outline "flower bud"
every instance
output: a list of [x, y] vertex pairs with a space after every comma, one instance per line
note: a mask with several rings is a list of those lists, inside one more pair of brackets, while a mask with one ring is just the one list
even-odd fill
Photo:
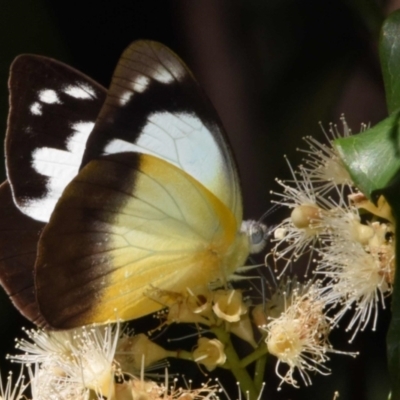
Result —
[[313, 225], [317, 222], [321, 220], [321, 211], [316, 205], [308, 204], [304, 204], [293, 208], [291, 215], [292, 224], [299, 229], [316, 229]]
[[195, 362], [203, 364], [207, 369], [208, 371], [212, 371], [218, 366], [224, 364], [226, 360], [226, 356], [224, 352], [224, 345], [217, 339], [210, 339], [203, 337], [198, 339], [197, 348], [193, 351], [192, 355]]
[[264, 305], [262, 304], [258, 304], [260, 305], [255, 306], [252, 311], [252, 316], [254, 324], [258, 327], [262, 327], [266, 325], [267, 325], [268, 321], [266, 313], [264, 310]]
[[142, 365], [142, 360], [144, 357], [144, 368], [154, 363], [167, 357], [168, 353], [165, 349], [153, 342], [144, 334], [139, 334], [132, 337], [128, 336], [120, 338], [116, 354], [116, 359], [120, 364], [122, 370], [133, 373], [137, 371], [141, 371]]
[[167, 322], [168, 324], [177, 323], [198, 323], [202, 324], [209, 325], [208, 320], [201, 315], [194, 312], [192, 304], [188, 304], [186, 300], [182, 302], [178, 302], [170, 306], [168, 311]]
[[216, 292], [215, 291], [213, 302], [213, 310], [217, 317], [224, 320], [228, 322], [238, 322], [241, 316], [247, 312], [247, 306], [243, 303], [242, 298], [242, 293], [237, 290], [231, 290], [229, 291], [221, 290]]
[[244, 315], [238, 322], [231, 323], [230, 326], [230, 332], [234, 334], [243, 340], [247, 342], [256, 349], [257, 345], [257, 344], [254, 339], [254, 335], [252, 325], [250, 319], [248, 315]]
[[368, 225], [362, 224], [358, 221], [354, 220], [353, 223], [351, 234], [352, 238], [363, 245], [367, 244], [369, 240], [373, 237], [374, 233], [374, 231], [372, 227]]
[[362, 208], [362, 209], [366, 210], [372, 214], [385, 219], [390, 222], [394, 224], [394, 219], [391, 208], [383, 195], [379, 197], [376, 205], [370, 201], [368, 199], [365, 195], [359, 192], [360, 193], [355, 193], [348, 196], [350, 201], [358, 208]]
[[274, 239], [279, 240], [283, 240], [285, 237], [288, 231], [288, 229], [284, 228], [276, 228], [274, 231]]

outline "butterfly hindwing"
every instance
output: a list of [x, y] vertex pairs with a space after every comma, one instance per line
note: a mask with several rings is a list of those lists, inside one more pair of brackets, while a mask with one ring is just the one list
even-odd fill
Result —
[[25, 215], [15, 206], [9, 184], [6, 180], [0, 186], [0, 282], [16, 307], [26, 317], [35, 323], [41, 324], [42, 320], [37, 306], [34, 288], [34, 284], [33, 267], [36, 259], [37, 251], [37, 244], [41, 231], [44, 227], [44, 223], [36, 221]]
[[[41, 311], [45, 318], [53, 327], [66, 328], [96, 322], [104, 322], [108, 320], [137, 318], [161, 308], [160, 304], [146, 296], [146, 291], [151, 287], [183, 292], [187, 287], [204, 286], [216, 279], [222, 279], [236, 267], [223, 256], [237, 239], [237, 222], [233, 214], [215, 195], [184, 171], [154, 156], [137, 153], [120, 153], [107, 156], [89, 163], [67, 187], [41, 237], [36, 268], [37, 295]], [[235, 254], [234, 263], [242, 262], [247, 255], [245, 247], [240, 260]]]
[[88, 143], [83, 160], [83, 165], [101, 155], [130, 151], [149, 154], [165, 160], [183, 170], [204, 185], [226, 205], [235, 215], [239, 224], [242, 218], [242, 201], [238, 176], [235, 163], [221, 123], [217, 114], [190, 71], [179, 57], [166, 47], [158, 43], [149, 41], [138, 41], [130, 45], [123, 54], [116, 68], [108, 94]]
[[11, 185], [16, 204], [23, 213], [39, 221], [47, 222], [55, 205], [67, 184], [78, 172], [87, 140], [105, 98], [106, 90], [87, 76], [60, 62], [44, 57], [32, 55], [22, 55], [15, 59], [11, 67], [9, 80], [10, 106], [6, 139], [6, 162], [8, 179]]

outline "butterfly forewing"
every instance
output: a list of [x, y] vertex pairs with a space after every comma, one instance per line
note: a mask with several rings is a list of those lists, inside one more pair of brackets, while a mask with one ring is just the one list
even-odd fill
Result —
[[78, 172], [87, 140], [105, 98], [106, 90], [85, 75], [64, 64], [48, 58], [31, 55], [21, 55], [11, 65], [9, 84], [10, 98], [10, 108], [6, 141], [6, 161], [8, 177], [16, 204], [23, 213], [39, 221], [47, 222], [55, 205], [67, 184]]
[[237, 170], [219, 118], [214, 109], [189, 70], [179, 57], [166, 47], [156, 42], [138, 41], [129, 46], [122, 56], [114, 73], [109, 92], [94, 129], [88, 141], [87, 149], [84, 154], [83, 165], [101, 155], [130, 151], [150, 154], [165, 160], [183, 170], [205, 186], [225, 204], [234, 214], [240, 224], [242, 217], [242, 201]]
[[39, 314], [34, 290], [33, 269], [35, 264], [38, 242], [42, 230], [64, 188], [78, 171], [86, 141], [86, 137], [90, 131], [105, 98], [105, 89], [81, 73], [57, 61], [43, 57], [31, 55], [24, 55], [17, 58], [11, 66], [9, 83], [10, 97], [10, 108], [6, 141], [6, 164], [9, 181], [4, 182], [0, 188], [0, 282], [22, 314], [37, 324], [44, 324]]

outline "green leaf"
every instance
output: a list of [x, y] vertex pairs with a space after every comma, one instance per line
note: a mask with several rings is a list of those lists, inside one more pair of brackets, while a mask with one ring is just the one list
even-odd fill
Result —
[[400, 169], [400, 162], [397, 139], [399, 135], [399, 112], [396, 112], [373, 127], [360, 134], [344, 138], [337, 139], [334, 144], [352, 179], [355, 184], [362, 193], [372, 200], [374, 200], [374, 192], [379, 191], [387, 187], [394, 179]]
[[380, 45], [380, 53], [381, 65], [385, 88], [388, 113], [390, 114], [394, 111], [400, 108], [400, 10], [397, 11], [389, 15], [389, 17], [384, 21], [381, 32]]

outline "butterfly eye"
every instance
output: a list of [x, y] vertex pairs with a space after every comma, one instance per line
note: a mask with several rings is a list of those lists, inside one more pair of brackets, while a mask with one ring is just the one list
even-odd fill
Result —
[[249, 241], [250, 247], [250, 253], [253, 254], [258, 253], [265, 247], [267, 240], [270, 235], [270, 231], [267, 226], [257, 221], [251, 220], [243, 221], [241, 229], [242, 232], [246, 233]]

